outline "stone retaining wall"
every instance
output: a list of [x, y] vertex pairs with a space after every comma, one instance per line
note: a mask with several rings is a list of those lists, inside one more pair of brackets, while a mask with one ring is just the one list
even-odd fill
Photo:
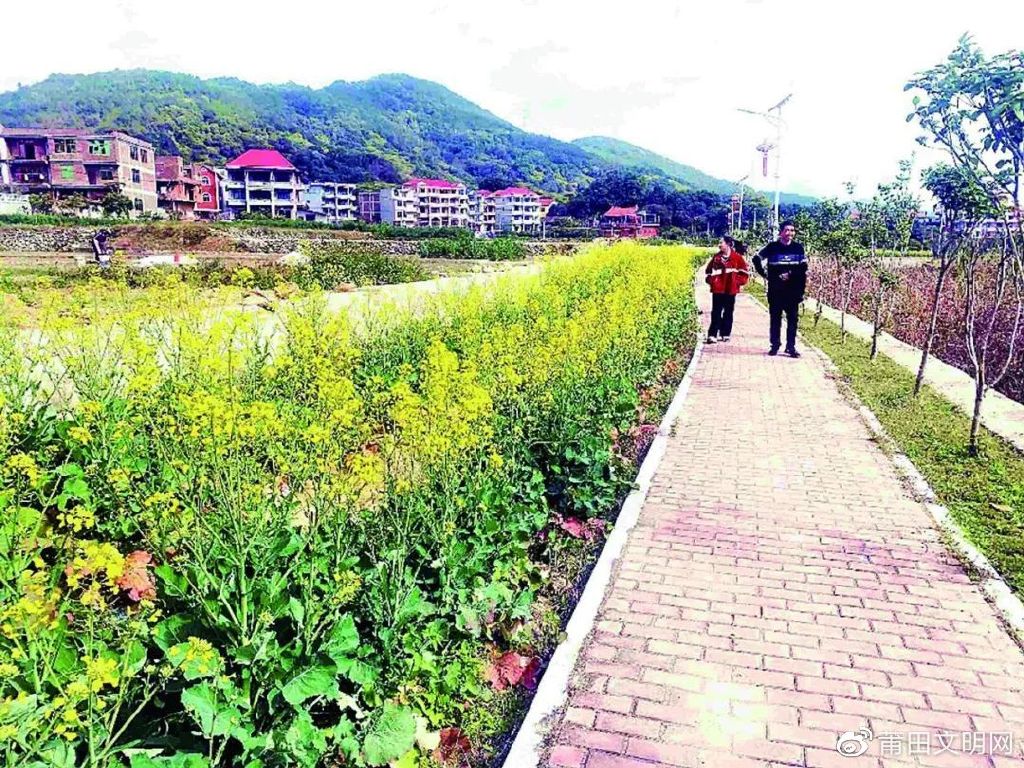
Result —
[[[350, 248], [356, 252], [372, 252], [390, 255], [415, 256], [419, 253], [420, 240], [373, 240], [366, 233], [334, 230], [309, 230], [220, 228], [209, 230], [217, 239], [217, 251], [235, 250], [242, 253], [263, 254], [283, 254], [298, 250], [300, 242], [325, 243]], [[91, 251], [91, 238], [99, 227], [73, 226], [69, 227], [22, 226], [0, 225], [0, 252], [31, 253]], [[174, 251], [202, 253], [212, 248], [180, 246], [175, 248], [172, 243], [154, 243], [151, 248], [138, 248], [124, 245], [145, 235], [144, 227], [111, 228], [114, 247], [146, 253]], [[552, 251], [571, 252], [578, 244], [523, 241], [527, 256], [531, 257]]]

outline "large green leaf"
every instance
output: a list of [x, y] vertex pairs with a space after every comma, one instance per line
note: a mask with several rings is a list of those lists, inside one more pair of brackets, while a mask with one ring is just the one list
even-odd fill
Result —
[[369, 730], [364, 740], [363, 750], [366, 762], [372, 766], [382, 766], [405, 755], [414, 745], [417, 729], [416, 719], [412, 711], [407, 708], [398, 706], [389, 701], [384, 704], [381, 715]]
[[199, 726], [201, 731], [207, 738], [226, 735], [241, 722], [242, 716], [238, 709], [231, 705], [222, 691], [218, 690], [208, 683], [203, 683], [182, 691], [181, 700], [183, 705]]
[[353, 617], [349, 614], [345, 614], [333, 628], [324, 646], [324, 651], [337, 665], [348, 659], [346, 658], [359, 647], [359, 637]]
[[310, 698], [321, 696], [333, 699], [340, 697], [340, 691], [336, 681], [337, 669], [332, 666], [317, 666], [319, 667], [308, 668], [291, 679], [282, 689], [282, 693], [286, 701], [297, 707]]

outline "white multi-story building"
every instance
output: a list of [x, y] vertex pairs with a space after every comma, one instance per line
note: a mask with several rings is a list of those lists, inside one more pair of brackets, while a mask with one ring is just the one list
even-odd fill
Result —
[[[468, 197], [465, 185], [459, 182], [436, 179], [412, 178], [404, 184], [403, 188], [411, 191], [416, 202], [418, 213], [417, 225], [421, 227], [466, 227], [469, 221]], [[382, 219], [384, 214], [382, 197]]]
[[305, 217], [311, 220], [337, 223], [357, 220], [359, 212], [359, 208], [356, 185], [352, 184], [333, 182], [311, 182], [305, 190]]
[[541, 197], [534, 191], [521, 187], [511, 187], [491, 193], [495, 208], [495, 220], [496, 228], [499, 232], [510, 233], [538, 234], [541, 230], [542, 214]]
[[469, 226], [475, 232], [482, 235], [492, 235], [496, 230], [496, 211], [495, 200], [491, 191], [487, 190], [477, 190], [469, 194]]
[[400, 227], [419, 227], [419, 204], [413, 189], [406, 186], [383, 188], [379, 193], [379, 209], [380, 221]]
[[243, 213], [259, 214], [271, 218], [298, 218], [305, 188], [295, 167], [278, 151], [271, 149], [250, 149], [226, 165], [227, 177], [224, 183], [223, 209], [230, 218]]

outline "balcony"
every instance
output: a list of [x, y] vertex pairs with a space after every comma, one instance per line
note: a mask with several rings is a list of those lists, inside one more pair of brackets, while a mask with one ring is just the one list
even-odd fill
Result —
[[49, 157], [46, 155], [40, 155], [33, 157], [15, 156], [11, 156], [8, 161], [12, 164], [49, 163]]

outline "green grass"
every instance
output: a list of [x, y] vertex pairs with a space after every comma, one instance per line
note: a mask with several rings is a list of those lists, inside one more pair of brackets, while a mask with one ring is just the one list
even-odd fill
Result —
[[979, 455], [973, 458], [967, 451], [970, 419], [934, 390], [926, 387], [917, 400], [912, 395], [914, 375], [884, 355], [871, 362], [868, 343], [849, 336], [841, 344], [839, 326], [822, 318], [815, 328], [811, 313], [803, 315], [800, 332], [806, 341], [831, 357], [849, 387], [876, 416], [903, 453], [913, 461], [970, 540], [986, 555], [1017, 595], [1024, 594], [1024, 455], [990, 431], [982, 429]]

